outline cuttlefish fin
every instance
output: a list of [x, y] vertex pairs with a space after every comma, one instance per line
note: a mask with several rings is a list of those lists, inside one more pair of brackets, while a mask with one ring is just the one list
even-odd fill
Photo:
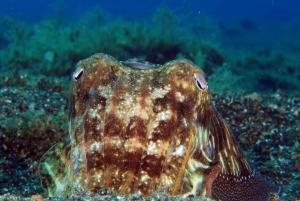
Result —
[[225, 122], [217, 112], [212, 116], [211, 127], [210, 131], [214, 138], [216, 146], [214, 155], [219, 164], [213, 167], [207, 178], [206, 184], [207, 196], [224, 201], [229, 200], [237, 200], [241, 201], [254, 200], [261, 201], [269, 199], [270, 195], [276, 195], [279, 197], [281, 192], [281, 188], [266, 180], [257, 170], [252, 163], [249, 162], [239, 148], [237, 143], [231, 131]]
[[69, 193], [71, 191], [70, 182], [70, 155], [71, 147], [69, 142], [59, 142], [50, 148], [42, 157], [39, 164], [39, 172], [42, 186], [47, 192], [48, 196], [53, 196], [65, 194]]

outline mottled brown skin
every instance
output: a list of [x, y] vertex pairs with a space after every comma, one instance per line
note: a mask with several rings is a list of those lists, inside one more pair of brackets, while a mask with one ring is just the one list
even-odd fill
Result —
[[172, 61], [160, 67], [139, 70], [124, 66], [113, 58], [104, 54], [96, 54], [89, 58], [79, 62], [74, 73], [70, 91], [69, 125], [70, 141], [58, 143], [43, 156], [40, 163], [40, 173], [43, 186], [51, 196], [55, 195], [70, 194], [79, 187], [96, 193], [102, 186], [122, 194], [138, 193], [147, 196], [154, 192], [163, 192], [173, 195], [180, 194], [184, 196], [195, 195], [207, 196], [223, 200], [267, 200], [271, 193], [276, 194], [280, 189], [264, 179], [247, 160], [238, 147], [229, 128], [211, 104], [207, 83], [203, 71], [187, 60], [178, 60]]

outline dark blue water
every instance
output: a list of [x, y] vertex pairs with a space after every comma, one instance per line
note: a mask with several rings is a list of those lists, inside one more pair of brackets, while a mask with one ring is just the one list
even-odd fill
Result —
[[73, 16], [85, 11], [93, 8], [98, 5], [103, 9], [117, 16], [133, 18], [147, 18], [152, 15], [159, 6], [166, 5], [171, 8], [180, 9], [187, 9], [192, 12], [201, 12], [222, 19], [231, 19], [245, 17], [266, 21], [291, 20], [300, 16], [300, 2], [296, 0], [264, 0], [266, 1], [254, 0], [250, 1], [222, 0], [189, 1], [167, 0], [163, 1], [159, 0], [142, 0], [144, 1], [130, 0], [125, 1], [119, 0], [113, 0], [109, 1], [99, 0], [100, 1], [92, 0], [78, 1], [70, 0], [53, 1], [51, 0], [29, 0], [25, 1], [19, 0], [2, 0], [0, 3], [0, 14], [10, 15], [11, 17], [26, 20], [39, 20], [52, 13], [56, 10], [63, 9], [64, 11], [64, 17]]

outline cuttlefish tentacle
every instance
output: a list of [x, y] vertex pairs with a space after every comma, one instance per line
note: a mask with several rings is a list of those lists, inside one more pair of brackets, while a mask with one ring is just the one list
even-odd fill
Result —
[[46, 189], [50, 197], [51, 196], [60, 194], [64, 194], [71, 190], [71, 186], [69, 182], [70, 176], [71, 175], [70, 171], [71, 171], [69, 167], [71, 162], [69, 157], [71, 148], [69, 141], [64, 141], [56, 144], [47, 151], [43, 156], [40, 161], [39, 171], [41, 179], [42, 185], [43, 187], [47, 187]]

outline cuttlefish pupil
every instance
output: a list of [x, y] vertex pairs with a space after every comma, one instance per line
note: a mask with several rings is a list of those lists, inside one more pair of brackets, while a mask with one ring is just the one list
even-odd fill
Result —
[[120, 194], [131, 194], [135, 193], [148, 196], [155, 192], [163, 192], [171, 195], [194, 196], [204, 196], [221, 200], [268, 200], [270, 196], [279, 196], [280, 188], [263, 178], [241, 152], [228, 126], [211, 103], [207, 80], [203, 71], [188, 60], [175, 60], [159, 66], [137, 61], [119, 62], [112, 57], [104, 54], [96, 54], [78, 63], [72, 77], [69, 102], [69, 137], [66, 141], [58, 143], [45, 153], [40, 162], [39, 169], [42, 185], [46, 189], [49, 196], [70, 195], [77, 189], [85, 189], [86, 191], [97, 192], [104, 187]]

